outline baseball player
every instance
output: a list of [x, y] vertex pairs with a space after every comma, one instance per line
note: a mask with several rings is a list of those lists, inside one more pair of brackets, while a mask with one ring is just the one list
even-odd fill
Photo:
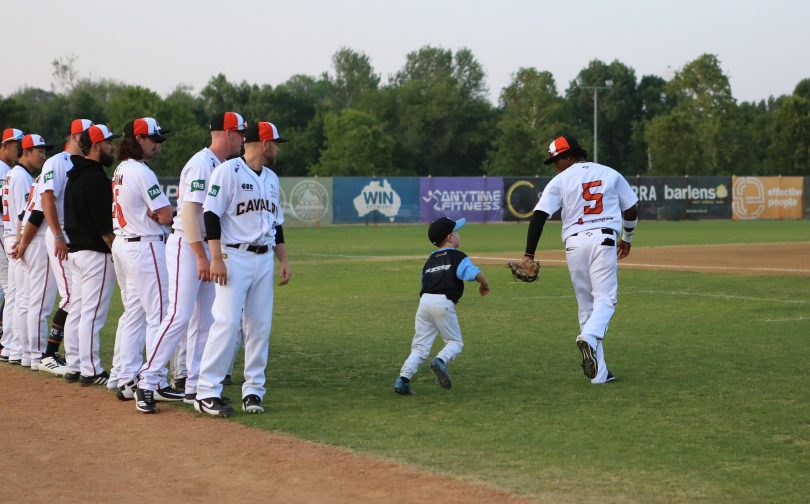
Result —
[[[231, 112], [214, 115], [210, 123], [211, 145], [197, 152], [185, 165], [180, 176], [177, 203], [177, 214], [174, 219], [173, 230], [167, 241], [168, 291], [168, 309], [156, 336], [147, 347], [146, 360], [139, 374], [138, 388], [154, 391], [159, 387], [160, 371], [165, 367], [177, 347], [185, 340], [187, 377], [185, 382], [184, 401], [192, 405], [195, 401], [200, 362], [213, 319], [211, 311], [215, 293], [214, 284], [210, 282], [210, 254], [204, 228], [202, 207], [209, 183], [212, 170], [226, 159], [240, 154], [244, 141], [245, 120], [240, 114]], [[140, 411], [153, 412], [148, 406]]]
[[4, 222], [8, 238], [4, 242], [9, 259], [9, 274], [13, 276], [13, 285], [12, 289], [14, 300], [14, 335], [22, 350], [19, 364], [38, 371], [43, 349], [36, 335], [28, 332], [28, 306], [29, 292], [27, 271], [17, 254], [17, 246], [21, 238], [24, 215], [33, 191], [34, 173], [39, 172], [45, 161], [47, 151], [53, 148], [39, 134], [27, 134], [21, 141], [22, 153], [17, 164], [8, 174], [4, 188], [4, 204], [10, 220]]
[[573, 137], [560, 136], [549, 145], [549, 157], [544, 163], [553, 164], [560, 173], [553, 178], [543, 191], [532, 216], [528, 231], [524, 260], [532, 260], [546, 219], [562, 208], [562, 236], [570, 275], [578, 305], [580, 332], [575, 340], [582, 357], [583, 372], [595, 385], [613, 381], [616, 377], [609, 370], [605, 362], [603, 341], [617, 303], [618, 283], [617, 279], [618, 261], [629, 255], [632, 237], [637, 224], [637, 197], [623, 176], [610, 167], [586, 161], [587, 153]]
[[[123, 301], [126, 313], [125, 326], [119, 320], [119, 348], [121, 361], [118, 369], [119, 399], [129, 399], [139, 370], [143, 361], [144, 344], [155, 338], [165, 313], [167, 284], [164, 226], [172, 221], [172, 207], [161, 189], [156, 176], [147, 164], [157, 152], [167, 132], [162, 130], [155, 119], [147, 117], [134, 120], [124, 127], [124, 138], [119, 148], [119, 164], [114, 173], [114, 212], [120, 231], [115, 238], [112, 249], [117, 271], [123, 275], [116, 277], [126, 295]], [[173, 391], [166, 382], [159, 392], [164, 400], [182, 400], [182, 393]], [[165, 380], [165, 370], [161, 369], [161, 377]]]
[[79, 381], [82, 386], [104, 385], [110, 376], [101, 365], [99, 354], [99, 335], [108, 314], [115, 278], [111, 257], [111, 247], [114, 236], [110, 211], [113, 201], [112, 182], [103, 169], [114, 162], [114, 146], [111, 140], [118, 138], [104, 125], [92, 125], [80, 135], [80, 144], [84, 156], [70, 156], [73, 167], [67, 174], [64, 201], [65, 232], [68, 239], [68, 259], [72, 273], [71, 294], [71, 306], [65, 326], [65, 340], [73, 339], [78, 342], [79, 354], [78, 366], [69, 361], [65, 379], [71, 382]]
[[[4, 247], [5, 223], [6, 219], [4, 202], [0, 201], [0, 214], [3, 223], [0, 228], [0, 255], [0, 285], [2, 289], [0, 296], [0, 361], [8, 362], [12, 354], [15, 361], [21, 358], [20, 353], [16, 347], [13, 332], [13, 297], [10, 292], [9, 277], [9, 261]], [[4, 199], [4, 184], [7, 176], [12, 167], [16, 165], [20, 155], [20, 142], [24, 135], [20, 129], [8, 128], [2, 132], [2, 143], [0, 143], [0, 200]], [[2, 325], [5, 318], [5, 326]], [[8, 297], [9, 303], [5, 302]]]
[[281, 286], [289, 282], [291, 274], [287, 258], [282, 225], [284, 221], [280, 199], [279, 177], [267, 167], [274, 164], [279, 154], [279, 144], [287, 141], [279, 136], [276, 126], [267, 121], [248, 126], [245, 135], [245, 155], [225, 162], [212, 171], [209, 189], [203, 206], [205, 227], [211, 254], [210, 275], [215, 284], [216, 294], [212, 309], [214, 320], [202, 358], [195, 405], [197, 411], [217, 416], [229, 416], [234, 410], [222, 399], [222, 383], [231, 362], [244, 308], [245, 381], [242, 388], [242, 410], [251, 413], [262, 413], [266, 369], [272, 320], [274, 260], [267, 253], [273, 251], [281, 263]]
[[[67, 259], [67, 243], [64, 232], [63, 202], [67, 171], [72, 168], [71, 155], [81, 155], [79, 140], [80, 134], [93, 124], [89, 119], [75, 119], [71, 124], [65, 150], [49, 158], [43, 166], [42, 172], [36, 180], [32, 200], [29, 204], [30, 211], [26, 212], [23, 235], [16, 252], [25, 259], [22, 263], [28, 272], [28, 285], [33, 286], [44, 286], [41, 294], [36, 290], [29, 295], [28, 322], [29, 335], [36, 334], [39, 339], [45, 338], [47, 331], [47, 317], [53, 307], [57, 290], [61, 296], [39, 369], [63, 377], [67, 369], [65, 360], [57, 353], [64, 336], [64, 328], [70, 300], [69, 290], [71, 274]], [[66, 356], [78, 363], [78, 341], [65, 341]]]
[[420, 300], [415, 319], [415, 333], [410, 354], [404, 363], [394, 386], [395, 392], [402, 395], [413, 395], [410, 381], [427, 358], [437, 336], [440, 332], [446, 344], [431, 362], [430, 368], [436, 376], [438, 382], [444, 389], [451, 389], [452, 383], [446, 366], [462, 352], [463, 342], [455, 306], [463, 295], [464, 289], [464, 281], [475, 281], [480, 284], [479, 291], [481, 296], [487, 295], [490, 290], [488, 283], [483, 274], [460, 249], [460, 237], [458, 230], [466, 223], [464, 218], [455, 221], [443, 216], [430, 224], [428, 232], [429, 239], [438, 249], [432, 253], [422, 268], [422, 288], [420, 292]]

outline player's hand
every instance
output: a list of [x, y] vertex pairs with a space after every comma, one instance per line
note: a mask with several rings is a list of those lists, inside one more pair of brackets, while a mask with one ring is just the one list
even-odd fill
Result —
[[480, 284], [479, 289], [480, 294], [482, 297], [487, 295], [490, 291], [490, 288], [488, 282], [484, 282]]
[[146, 213], [147, 217], [151, 219], [156, 222], [158, 222], [158, 215], [157, 213], [152, 211], [149, 209], [147, 209]]
[[210, 269], [210, 280], [218, 284], [223, 286], [227, 285], [227, 268], [222, 258], [215, 258], [211, 260]]
[[58, 259], [63, 260], [67, 260], [68, 250], [68, 246], [66, 241], [64, 238], [54, 239], [54, 256]]
[[625, 242], [620, 239], [617, 246], [617, 256], [619, 260], [623, 259], [629, 255], [631, 247], [631, 243]]
[[211, 272], [211, 265], [206, 257], [197, 257], [197, 263], [198, 279], [204, 282], [212, 281]]
[[23, 246], [18, 242], [13, 245], [11, 255], [13, 259], [21, 259], [24, 254], [25, 250], [25, 247]]
[[291, 276], [291, 271], [287, 263], [285, 262], [281, 264], [281, 270], [282, 268], [281, 275], [282, 279], [279, 284], [279, 286], [283, 286], [289, 283]]

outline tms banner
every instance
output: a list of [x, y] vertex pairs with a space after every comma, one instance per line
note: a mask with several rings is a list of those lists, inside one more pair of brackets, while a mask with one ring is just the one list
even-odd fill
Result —
[[503, 221], [514, 221], [525, 220], [531, 218], [534, 208], [542, 191], [551, 179], [551, 177], [518, 178], [512, 177], [505, 177], [503, 180]]
[[472, 222], [484, 222], [501, 221], [502, 217], [503, 181], [500, 177], [425, 177], [420, 179], [420, 210], [422, 222], [431, 222], [440, 217], [445, 216], [455, 220], [463, 217]]
[[411, 177], [369, 178], [361, 177], [333, 177], [333, 189], [334, 203], [333, 210], [335, 223], [374, 223], [419, 222], [419, 178]]

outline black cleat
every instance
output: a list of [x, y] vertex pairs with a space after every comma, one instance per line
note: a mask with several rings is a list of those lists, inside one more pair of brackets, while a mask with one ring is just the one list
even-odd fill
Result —
[[154, 391], [140, 388], [135, 388], [135, 402], [136, 410], [143, 413], [150, 414], [156, 412], [156, 404], [154, 395]]
[[178, 390], [168, 386], [154, 392], [154, 397], [156, 401], [162, 401], [166, 402], [171, 401], [181, 401], [184, 399], [185, 395], [183, 390]]
[[81, 375], [78, 380], [81, 386], [106, 385], [109, 378], [109, 374], [105, 371], [93, 376], [87, 376]]
[[593, 380], [598, 372], [595, 351], [585, 339], [578, 339], [576, 343], [582, 355], [582, 362], [581, 366], [586, 377]]
[[242, 410], [248, 413], [253, 413], [257, 414], [264, 413], [264, 409], [261, 398], [255, 394], [251, 394], [243, 398], [242, 405]]
[[74, 383], [80, 380], [80, 372], [76, 371], [74, 372], [66, 372], [64, 376], [64, 377], [67, 382]]
[[227, 404], [219, 397], [213, 397], [211, 398], [197, 399], [195, 403], [195, 410], [202, 413], [206, 413], [213, 416], [226, 417], [230, 416], [234, 414], [234, 410], [231, 406]]

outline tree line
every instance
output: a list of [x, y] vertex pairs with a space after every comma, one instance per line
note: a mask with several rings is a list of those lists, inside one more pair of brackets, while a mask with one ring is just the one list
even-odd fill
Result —
[[138, 117], [153, 116], [172, 134], [152, 166], [160, 176], [178, 175], [188, 158], [208, 142], [208, 120], [216, 112], [235, 110], [250, 120], [273, 121], [291, 142], [284, 145], [277, 171], [286, 176], [408, 176], [549, 175], [549, 168], [542, 165], [550, 140], [561, 134], [575, 135], [589, 152], [593, 153], [593, 86], [605, 86], [598, 93], [598, 160], [628, 175], [805, 175], [810, 173], [810, 77], [798, 83], [793, 93], [756, 102], [736, 102], [717, 55], [704, 54], [683, 66], [668, 80], [652, 74], [637, 78], [634, 70], [619, 61], [592, 60], [563, 91], [549, 71], [521, 67], [501, 92], [498, 105], [489, 103], [484, 70], [469, 49], [452, 50], [427, 45], [407, 55], [404, 66], [384, 83], [365, 54], [343, 47], [332, 56], [332, 70], [319, 76], [295, 75], [279, 86], [232, 82], [223, 74], [213, 76], [198, 94], [183, 84], [164, 97], [145, 87], [108, 80], [79, 77], [73, 57], [54, 59], [52, 89], [25, 88], [0, 99], [0, 125], [39, 133], [52, 143], [64, 137], [71, 118], [83, 117], [107, 124], [118, 133], [126, 122]]

